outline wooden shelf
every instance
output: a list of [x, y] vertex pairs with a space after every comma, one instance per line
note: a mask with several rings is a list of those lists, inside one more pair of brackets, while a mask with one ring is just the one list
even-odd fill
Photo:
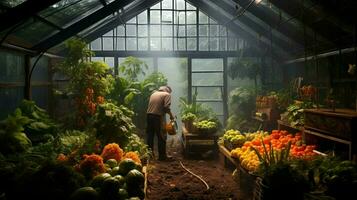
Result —
[[199, 146], [203, 147], [203, 146], [211, 148], [216, 154], [217, 152], [217, 142], [219, 135], [218, 133], [210, 134], [195, 134], [188, 132], [186, 128], [183, 125], [182, 128], [182, 137], [183, 149], [184, 155], [188, 155], [192, 149], [192, 146]]
[[231, 154], [229, 150], [222, 145], [218, 145], [219, 149], [219, 150], [225, 157], [225, 159], [227, 159], [234, 165], [238, 168], [239, 166], [239, 162], [238, 160], [233, 158], [232, 156], [231, 158]]
[[304, 130], [304, 128], [302, 127], [300, 128], [294, 127], [281, 120], [277, 120], [278, 125], [278, 129], [281, 130], [285, 130], [287, 129], [291, 131], [292, 129], [295, 133], [299, 132], [303, 132]]

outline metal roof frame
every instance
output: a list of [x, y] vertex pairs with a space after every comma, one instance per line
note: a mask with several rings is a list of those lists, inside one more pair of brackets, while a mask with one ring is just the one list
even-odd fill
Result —
[[102, 8], [98, 10], [86, 17], [64, 29], [56, 34], [49, 37], [45, 39], [39, 43], [34, 46], [30, 49], [42, 52], [46, 51], [52, 47], [57, 45], [74, 35], [85, 29], [89, 27], [94, 23], [116, 12], [120, 9], [129, 4], [133, 2], [135, 0], [115, 0]]

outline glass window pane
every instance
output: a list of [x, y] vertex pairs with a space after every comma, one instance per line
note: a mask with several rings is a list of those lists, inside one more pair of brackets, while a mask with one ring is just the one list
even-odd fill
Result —
[[234, 38], [228, 38], [228, 50], [231, 51], [237, 50], [236, 39]]
[[121, 26], [118, 26], [117, 29], [117, 36], [125, 36], [125, 28], [122, 24]]
[[162, 25], [162, 36], [173, 36], [172, 29], [172, 25]]
[[196, 12], [194, 11], [187, 11], [187, 24], [196, 24]]
[[173, 22], [172, 15], [172, 11], [162, 11], [162, 23], [168, 24], [172, 24]]
[[185, 10], [185, 0], [176, 0], [177, 8], [179, 10]]
[[103, 61], [104, 63], [104, 57], [91, 57], [91, 61]]
[[150, 12], [150, 22], [151, 24], [160, 23], [160, 11], [152, 10]]
[[[197, 98], [198, 100], [203, 99], [210, 100], [214, 99], [215, 100], [222, 100], [222, 93], [220, 87], [198, 87], [197, 90]], [[195, 91], [194, 89], [193, 91]]]
[[147, 25], [138, 25], [138, 36], [142, 36], [147, 37], [148, 35], [148, 29]]
[[159, 25], [150, 25], [150, 35], [153, 36], [161, 36], [161, 26]]
[[138, 50], [148, 50], [148, 38], [138, 38]]
[[150, 46], [151, 50], [160, 50], [161, 48], [161, 43], [160, 38], [151, 38], [150, 41]]
[[162, 9], [172, 9], [172, 0], [163, 0], [162, 3]]
[[0, 51], [0, 64], [1, 62], [0, 69], [1, 73], [0, 74], [0, 82], [8, 82], [6, 81], [15, 82], [21, 82], [25, 80], [24, 63], [24, 56], [17, 54]]
[[97, 38], [97, 39], [91, 42], [91, 49], [94, 50], [101, 50], [102, 49], [101, 46], [102, 46], [101, 43], [102, 45], [101, 38]]
[[147, 24], [148, 23], [147, 18], [147, 11], [145, 11], [141, 13], [137, 16], [138, 18], [138, 23], [141, 24]]
[[208, 36], [208, 25], [199, 25], [199, 36]]
[[219, 27], [219, 35], [222, 36], [227, 36], [227, 28], [221, 25]]
[[178, 29], [178, 33], [177, 33], [179, 37], [183, 37], [186, 36], [186, 27], [184, 26], [179, 26], [177, 27]]
[[235, 37], [236, 35], [230, 30], [228, 30], [228, 37]]
[[13, 112], [22, 100], [23, 99], [24, 87], [13, 87], [9, 88], [0, 88], [0, 111], [1, 109], [0, 115], [0, 119], [4, 119], [8, 114]]
[[106, 57], [104, 58], [105, 62], [106, 63], [107, 63], [109, 67], [114, 68], [114, 57]]
[[210, 50], [213, 51], [218, 51], [218, 45], [219, 47], [218, 42], [218, 38], [210, 38]]
[[172, 51], [173, 49], [173, 39], [171, 38], [162, 38], [162, 50], [165, 51]]
[[218, 36], [218, 25], [210, 25], [210, 34], [211, 38], [213, 36]]
[[217, 24], [217, 23], [214, 19], [210, 18], [209, 21], [210, 24]]
[[227, 38], [220, 38], [219, 41], [219, 45], [220, 51], [226, 51], [227, 49]]
[[179, 12], [178, 15], [178, 19], [177, 24], [185, 24], [185, 15], [186, 17], [185, 12]]
[[150, 8], [152, 9], [160, 9], [161, 7], [160, 2], [155, 5]]
[[208, 106], [208, 107], [212, 108], [213, 112], [217, 114], [218, 115], [223, 115], [223, 103], [221, 102], [203, 102], [203, 104]]
[[186, 3], [186, 9], [189, 10], [196, 10], [196, 7], [195, 7], [189, 3]]
[[222, 73], [192, 73], [192, 85], [195, 86], [208, 86], [223, 85], [223, 77]]
[[187, 36], [196, 36], [197, 34], [196, 29], [196, 25], [187, 25]]
[[202, 24], [208, 24], [208, 16], [200, 11], [199, 14], [199, 23]]
[[197, 50], [196, 38], [187, 38], [187, 50]]
[[208, 38], [204, 37], [200, 37], [199, 40], [199, 50], [203, 51], [207, 51], [208, 49]]
[[113, 49], [113, 38], [111, 37], [103, 37], [103, 50], [105, 50], [112, 51]]
[[223, 59], [212, 58], [210, 59], [192, 59], [192, 71], [209, 70], [219, 70], [223, 71]]
[[185, 38], [178, 38], [177, 41], [177, 49], [180, 50], [186, 50], [186, 43]]
[[129, 36], [136, 36], [136, 25], [126, 25], [126, 35]]
[[125, 49], [130, 51], [131, 50], [135, 51], [133, 50], [137, 50], [137, 43], [136, 38], [126, 38], [126, 46], [127, 48]]
[[125, 50], [125, 38], [117, 38], [117, 42], [116, 47], [117, 45], [117, 50]]
[[104, 36], [112, 36], [113, 37], [114, 36], [113, 33], [115, 31], [112, 30], [103, 35]]
[[136, 24], [136, 17], [133, 17], [133, 18], [127, 21], [127, 24]]

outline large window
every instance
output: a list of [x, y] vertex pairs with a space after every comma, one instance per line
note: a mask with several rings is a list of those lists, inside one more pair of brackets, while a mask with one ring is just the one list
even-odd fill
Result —
[[230, 31], [224, 26], [219, 24], [213, 19], [193, 6], [183, 0], [165, 0], [155, 5], [129, 20], [124, 24], [119, 26], [93, 41], [90, 46], [92, 50], [97, 51], [235, 51], [244, 47], [247, 45], [244, 41]]

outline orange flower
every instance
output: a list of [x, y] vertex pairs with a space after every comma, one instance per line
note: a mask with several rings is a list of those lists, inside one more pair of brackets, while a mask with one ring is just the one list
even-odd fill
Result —
[[114, 159], [118, 161], [122, 161], [121, 160], [123, 156], [123, 151], [119, 146], [119, 145], [115, 143], [110, 143], [112, 144], [107, 144], [104, 148], [101, 154], [102, 158], [103, 156], [104, 161], [106, 161], [110, 159]]
[[60, 153], [57, 157], [56, 161], [57, 160], [59, 162], [64, 163], [68, 161], [68, 157], [62, 153]]
[[99, 104], [103, 104], [105, 100], [103, 96], [98, 96], [97, 99], [97, 103]]
[[101, 156], [94, 154], [90, 154], [92, 155], [83, 155], [84, 159], [79, 164], [79, 166], [80, 172], [84, 174], [87, 178], [91, 178], [101, 173], [105, 172], [105, 167], [103, 162], [103, 158]]
[[138, 154], [135, 152], [130, 151], [130, 152], [125, 153], [124, 158], [129, 158], [136, 162], [136, 163], [141, 164], [141, 161]]

